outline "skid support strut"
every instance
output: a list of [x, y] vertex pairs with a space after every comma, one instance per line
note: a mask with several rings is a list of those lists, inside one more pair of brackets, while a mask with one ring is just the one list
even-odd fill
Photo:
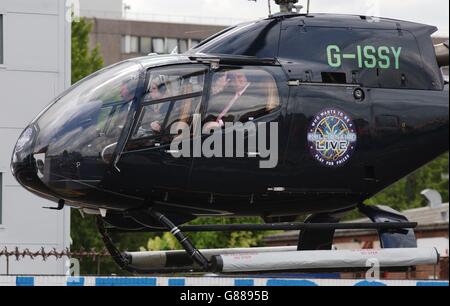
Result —
[[196, 263], [206, 271], [210, 268], [210, 264], [206, 258], [192, 243], [188, 237], [184, 235], [178, 227], [166, 217], [162, 214], [153, 210], [150, 210], [149, 213], [155, 220], [159, 222], [167, 228], [170, 232], [179, 242], [191, 258]]

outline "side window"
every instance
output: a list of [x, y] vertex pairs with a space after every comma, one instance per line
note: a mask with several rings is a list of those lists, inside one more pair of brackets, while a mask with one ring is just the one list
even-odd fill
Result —
[[4, 173], [0, 172], [0, 225], [2, 225], [2, 215], [3, 205], [2, 207], [3, 203], [3, 174]]
[[148, 88], [143, 100], [144, 105], [140, 113], [139, 120], [133, 133], [131, 140], [127, 146], [127, 150], [133, 150], [169, 144], [177, 135], [172, 135], [170, 131], [174, 126], [184, 124], [191, 125], [194, 113], [199, 113], [201, 104], [205, 79], [207, 68], [203, 66], [187, 66], [150, 70], [148, 80]]
[[3, 17], [0, 13], [0, 65], [3, 64], [4, 60], [3, 59]]
[[270, 113], [279, 108], [280, 104], [278, 89], [274, 78], [267, 72], [263, 70], [253, 69], [225, 69], [214, 74], [213, 77], [205, 122], [208, 124], [204, 127], [213, 127], [212, 125], [222, 126], [227, 122], [243, 122], [252, 121]]

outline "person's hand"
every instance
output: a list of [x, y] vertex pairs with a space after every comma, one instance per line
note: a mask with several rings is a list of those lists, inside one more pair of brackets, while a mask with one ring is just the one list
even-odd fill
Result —
[[210, 131], [214, 129], [220, 129], [222, 127], [221, 123], [217, 122], [207, 122], [209, 123], [205, 123], [203, 129], [203, 134], [210, 134]]
[[161, 130], [161, 126], [159, 122], [155, 121], [156, 122], [152, 122], [150, 126], [152, 130], [156, 132], [160, 132]]

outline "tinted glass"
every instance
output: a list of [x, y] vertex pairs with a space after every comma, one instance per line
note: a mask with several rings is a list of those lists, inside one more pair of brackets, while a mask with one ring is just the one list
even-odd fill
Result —
[[127, 147], [127, 150], [141, 149], [158, 145], [165, 145], [170, 143], [176, 135], [172, 135], [170, 131], [173, 128], [177, 128], [177, 124], [184, 123], [191, 126], [194, 114], [199, 112], [201, 101], [201, 96], [196, 97], [148, 105], [143, 108], [137, 127], [133, 135], [132, 140]]
[[254, 69], [231, 69], [227, 70], [223, 70], [214, 74], [211, 87], [206, 122], [214, 122], [221, 125], [226, 122], [244, 122], [251, 121], [268, 114], [277, 109], [280, 105], [279, 95], [276, 83], [273, 77], [266, 71]]
[[147, 91], [143, 99], [144, 106], [142, 109], [136, 129], [133, 133], [131, 142], [127, 145], [127, 150], [132, 150], [150, 147], [157, 145], [169, 144], [175, 135], [170, 135], [170, 131], [173, 126], [181, 122], [191, 125], [194, 113], [199, 113], [207, 68], [203, 66], [195, 66], [182, 66], [150, 70], [148, 74], [148, 82]]
[[277, 56], [280, 33], [280, 23], [276, 20], [265, 20], [259, 22], [242, 25], [238, 27], [229, 29], [221, 35], [204, 42], [199, 46], [195, 48], [195, 52], [209, 54], [225, 54], [238, 55], [255, 56], [261, 58], [274, 58]]
[[139, 77], [139, 68], [137, 64], [127, 62], [102, 71], [94, 76], [84, 80], [70, 90], [54, 104], [48, 108], [38, 120], [39, 133], [35, 152], [45, 153], [49, 156], [55, 156], [63, 154], [74, 154], [86, 157], [100, 158], [105, 148], [115, 144], [118, 140], [124, 128], [131, 105], [134, 99]]
[[148, 87], [144, 102], [153, 101], [172, 97], [200, 92], [203, 90], [205, 76], [207, 68], [200, 66], [181, 67], [176, 67], [160, 69], [155, 69], [150, 71]]

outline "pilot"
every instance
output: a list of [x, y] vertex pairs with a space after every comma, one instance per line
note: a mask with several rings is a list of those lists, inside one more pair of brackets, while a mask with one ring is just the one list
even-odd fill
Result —
[[134, 99], [134, 92], [136, 88], [136, 83], [132, 81], [128, 80], [123, 82], [120, 89], [120, 93], [121, 99], [125, 102], [129, 102]]
[[149, 91], [148, 89], [149, 98], [152, 100], [157, 100], [164, 99], [166, 96], [167, 92], [167, 88], [164, 82], [155, 79], [150, 82]]
[[119, 94], [120, 98], [119, 106], [115, 110], [112, 120], [107, 133], [108, 137], [118, 137], [122, 131], [130, 108], [130, 103], [135, 97], [135, 92], [137, 85], [137, 81], [130, 79], [131, 80], [126, 80], [121, 83]]
[[229, 116], [229, 112], [236, 104], [249, 99], [254, 99], [255, 95], [250, 94], [252, 83], [248, 81], [247, 76], [241, 71], [235, 71], [231, 72], [227, 72], [222, 76], [217, 79], [212, 87], [212, 96], [210, 101], [210, 105], [222, 105], [223, 108], [215, 120], [204, 124], [203, 133], [208, 134], [210, 130], [223, 127], [226, 121], [233, 121], [234, 119]]
[[230, 85], [230, 81], [231, 81], [228, 75], [228, 72], [226, 72], [222, 74], [224, 75], [219, 75], [219, 77], [213, 83], [211, 92], [212, 96], [215, 96], [221, 93]]
[[[167, 113], [169, 109], [170, 102], [164, 102], [151, 105], [145, 107], [145, 117], [142, 123], [141, 129], [143, 134], [148, 134], [150, 131], [152, 134], [161, 132], [161, 128], [162, 122]], [[164, 99], [168, 96], [168, 92], [166, 84], [159, 77], [152, 80], [148, 88], [148, 92], [145, 99], [147, 101], [156, 101]], [[148, 131], [145, 133], [142, 131]]]

